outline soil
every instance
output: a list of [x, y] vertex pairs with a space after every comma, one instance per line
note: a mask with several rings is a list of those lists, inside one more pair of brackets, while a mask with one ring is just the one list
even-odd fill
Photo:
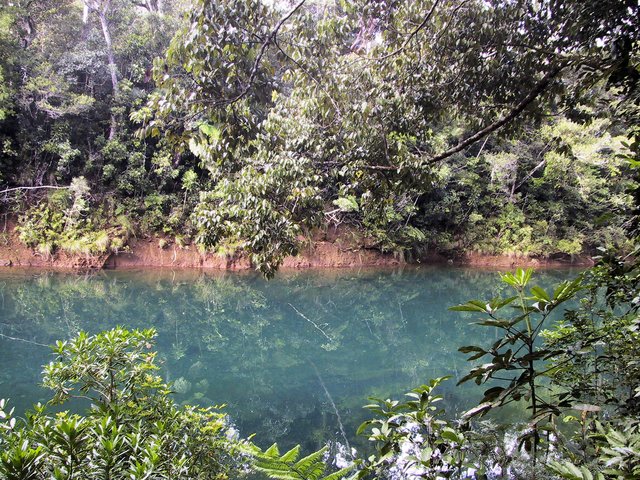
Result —
[[[253, 268], [247, 257], [241, 254], [223, 255], [212, 253], [203, 253], [194, 245], [179, 246], [166, 239], [147, 237], [130, 240], [126, 251], [98, 256], [69, 255], [64, 252], [58, 252], [51, 256], [45, 256], [23, 245], [13, 230], [13, 225], [9, 225], [0, 238], [0, 267], [11, 266], [81, 270], [107, 268], [141, 268], [145, 267], [198, 268], [229, 270], [247, 270]], [[399, 266], [407, 263], [402, 256], [383, 252], [373, 247], [370, 240], [343, 229], [331, 229], [314, 234], [311, 240], [307, 240], [299, 255], [285, 259], [282, 268], [324, 268], [374, 266]], [[577, 265], [592, 265], [590, 257], [537, 259], [523, 256], [489, 256], [471, 252], [456, 258], [450, 258], [434, 253], [410, 262], [422, 264], [446, 264], [476, 266], [511, 267]]]
[[461, 257], [455, 260], [454, 263], [469, 266], [484, 266], [507, 267], [511, 268], [520, 267], [547, 267], [570, 266], [593, 266], [594, 262], [591, 256], [587, 255], [577, 255], [573, 256], [567, 255], [557, 255], [546, 258], [539, 258], [520, 255], [490, 255], [474, 252], [468, 252]]

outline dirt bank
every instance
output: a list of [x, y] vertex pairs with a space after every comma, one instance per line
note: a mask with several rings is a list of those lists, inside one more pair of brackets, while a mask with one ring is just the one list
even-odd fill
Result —
[[[161, 248], [157, 239], [141, 239], [133, 242], [130, 246], [130, 251], [116, 255], [112, 254], [104, 262], [104, 268], [170, 267], [185, 268], [211, 268], [216, 269], [239, 270], [251, 269], [252, 267], [247, 257], [243, 255], [222, 255], [211, 253], [202, 253], [193, 245], [182, 247], [172, 244]], [[322, 241], [316, 241], [303, 248], [298, 256], [286, 258], [283, 264], [285, 268], [343, 267], [362, 266], [385, 266], [398, 265], [404, 262], [400, 258], [362, 247], [348, 247], [338, 242]]]
[[591, 256], [587, 255], [579, 255], [575, 256], [563, 255], [558, 255], [547, 258], [539, 258], [517, 255], [490, 255], [474, 252], [469, 252], [454, 260], [453, 263], [461, 265], [472, 266], [483, 266], [506, 267], [512, 268], [519, 267], [547, 267], [570, 266], [593, 266], [594, 264]]
[[[155, 237], [133, 239], [129, 243], [127, 250], [119, 253], [97, 256], [72, 256], [62, 252], [58, 252], [51, 256], [45, 256], [21, 244], [11, 228], [2, 235], [0, 243], [0, 266], [77, 269], [165, 267], [174, 268], [200, 268], [230, 270], [247, 270], [253, 268], [245, 255], [221, 255], [213, 253], [203, 253], [194, 245], [180, 246]], [[384, 253], [372, 247], [367, 241], [352, 234], [339, 231], [330, 231], [315, 235], [313, 240], [305, 243], [298, 256], [285, 258], [283, 268], [313, 268], [379, 266], [395, 266], [405, 264], [403, 256]], [[435, 253], [419, 259], [411, 263], [506, 267], [526, 266], [543, 267], [566, 265], [588, 265], [592, 263], [589, 257], [540, 259], [518, 256], [490, 256], [474, 253], [468, 253], [460, 257], [450, 259]]]
[[[150, 237], [131, 239], [126, 251], [99, 256], [69, 255], [64, 252], [57, 252], [50, 256], [43, 255], [23, 245], [18, 239], [11, 225], [0, 239], [0, 266], [72, 269], [125, 268], [159, 267], [182, 268], [200, 268], [234, 270], [245, 270], [253, 268], [245, 255], [223, 255], [212, 253], [203, 253], [194, 245], [180, 246], [165, 239]], [[324, 232], [305, 244], [298, 256], [285, 258], [283, 268], [308, 268], [374, 266], [393, 266], [403, 264], [404, 260], [396, 255], [383, 253], [350, 236], [345, 236], [338, 232]]]

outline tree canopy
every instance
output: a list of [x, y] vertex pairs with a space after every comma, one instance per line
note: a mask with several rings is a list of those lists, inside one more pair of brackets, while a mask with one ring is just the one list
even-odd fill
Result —
[[[576, 254], [604, 243], [623, 245], [622, 229], [630, 204], [625, 192], [632, 181], [621, 157], [637, 123], [638, 5], [629, 1], [483, 1], [443, 0], [352, 2], [301, 0], [297, 2], [229, 1], [154, 2], [41, 0], [2, 7], [2, 21], [9, 27], [0, 39], [3, 83], [0, 92], [3, 180], [6, 186], [66, 185], [82, 175], [92, 187], [91, 205], [107, 213], [91, 220], [89, 230], [105, 232], [116, 246], [126, 244], [123, 222], [145, 233], [189, 238], [206, 249], [247, 252], [255, 266], [268, 275], [318, 229], [345, 225], [377, 248], [419, 256], [421, 249], [434, 247], [448, 255], [471, 249], [497, 254], [515, 251], [533, 255]], [[69, 247], [63, 240], [45, 251]], [[43, 245], [36, 231], [32, 245]]]

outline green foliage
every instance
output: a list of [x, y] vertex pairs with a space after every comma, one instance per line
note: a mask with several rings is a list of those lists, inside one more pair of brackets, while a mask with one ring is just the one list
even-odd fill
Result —
[[638, 361], [640, 354], [640, 321], [638, 314], [637, 294], [640, 283], [637, 260], [625, 260], [612, 253], [608, 253], [602, 257], [598, 266], [590, 270], [586, 276], [587, 293], [581, 301], [580, 307], [566, 313], [564, 321], [544, 333], [546, 346], [559, 351], [551, 363], [553, 379], [563, 390], [560, 397], [598, 406], [607, 414], [618, 415], [639, 415], [640, 403], [638, 399], [638, 386], [640, 382], [640, 365]]
[[[82, 1], [16, 2], [0, 6], [0, 180], [8, 186], [66, 185], [83, 176], [92, 187], [92, 206], [105, 208], [101, 228], [108, 231], [123, 211], [142, 233], [186, 234], [209, 250], [226, 250], [232, 245], [247, 253], [257, 268], [270, 275], [286, 256], [298, 251], [310, 228], [345, 225], [374, 247], [416, 258], [435, 249], [451, 257], [471, 250], [489, 254], [572, 257], [589, 253], [599, 244], [628, 248], [624, 226], [629, 214], [629, 174], [620, 157], [626, 153], [620, 133], [635, 126], [637, 89], [636, 5], [621, 9], [619, 2], [516, 3], [472, 1], [328, 2], [299, 2], [287, 8], [283, 2], [187, 0], [170, 2], [88, 1], [89, 15], [84, 20]], [[30, 192], [13, 206], [22, 213], [42, 199]], [[43, 240], [42, 251], [53, 252], [57, 247]], [[160, 204], [145, 205], [156, 196], [166, 199]], [[73, 245], [72, 251], [88, 250], [86, 246]], [[597, 28], [592, 18], [604, 19]]]
[[553, 362], [553, 374], [555, 381], [566, 390], [562, 396], [590, 404], [601, 405], [607, 408], [635, 414], [639, 411], [636, 389], [640, 381], [640, 370], [637, 359], [639, 354], [638, 345], [640, 338], [640, 322], [635, 315], [618, 315], [601, 310], [598, 305], [585, 301], [581, 309], [570, 313], [567, 317], [568, 322], [559, 324], [552, 330], [545, 333], [545, 340], [550, 347], [558, 349], [559, 353]]
[[182, 182], [182, 186], [185, 191], [188, 192], [192, 191], [196, 186], [197, 184], [198, 177], [194, 170], [190, 169], [183, 175]]
[[167, 214], [171, 200], [171, 196], [163, 194], [151, 193], [144, 198], [144, 213], [141, 219], [141, 227], [143, 231], [149, 233], [156, 232], [160, 232], [166, 229], [165, 233], [170, 233], [170, 229], [167, 228], [166, 221]]
[[333, 204], [337, 206], [342, 212], [346, 212], [357, 211], [359, 210], [359, 206], [356, 197], [352, 195], [347, 197], [339, 197], [338, 199], [334, 200]]
[[158, 367], [154, 365], [155, 352], [150, 351], [155, 334], [155, 330], [135, 331], [127, 331], [121, 327], [92, 336], [82, 332], [71, 341], [58, 341], [54, 349], [57, 359], [45, 366], [43, 385], [54, 392], [52, 403], [62, 403], [71, 397], [88, 397], [97, 407], [114, 408], [131, 402], [141, 397], [150, 402], [154, 396], [166, 394], [170, 391], [155, 373]]
[[224, 242], [238, 245], [248, 252], [254, 265], [266, 275], [272, 275], [286, 255], [295, 255], [298, 250], [298, 236], [311, 227], [319, 223], [319, 216], [310, 216], [310, 212], [316, 210], [320, 200], [314, 184], [316, 178], [307, 171], [308, 163], [295, 155], [287, 159], [282, 158], [272, 167], [261, 171], [252, 166], [244, 168], [234, 181], [222, 180], [213, 192], [203, 192], [194, 213], [194, 220], [197, 230], [196, 241], [210, 248]]
[[626, 152], [622, 136], [615, 136], [616, 131], [608, 120], [592, 116], [581, 124], [561, 116], [556, 120], [539, 127], [532, 126], [509, 141], [489, 139], [476, 157], [457, 159], [441, 169], [432, 192], [427, 194], [414, 220], [438, 248], [452, 252], [474, 250], [485, 254], [544, 257], [565, 257], [592, 252], [597, 246], [606, 245], [615, 248], [629, 248], [628, 239], [622, 229], [627, 214], [620, 216], [615, 212], [628, 211], [631, 198], [626, 190], [632, 183], [622, 155]]
[[[190, 5], [187, 25], [177, 33], [167, 51], [165, 60], [154, 60], [154, 77], [159, 88], [151, 95], [147, 107], [133, 114], [132, 118], [143, 123], [144, 132], [154, 137], [160, 136], [160, 130], [164, 130], [165, 140], [180, 151], [191, 151], [215, 177], [219, 169], [237, 171], [236, 151], [242, 149], [255, 134], [260, 117], [271, 96], [272, 73], [275, 68], [270, 57], [265, 57], [263, 62], [256, 62], [256, 57], [261, 56], [260, 43], [274, 26], [274, 12], [263, 3], [255, 0], [218, 3], [201, 0], [194, 0]], [[211, 41], [211, 31], [225, 32], [217, 41]]]
[[408, 476], [415, 478], [460, 478], [470, 465], [466, 456], [467, 440], [464, 434], [452, 423], [444, 419], [444, 410], [434, 405], [443, 398], [433, 392], [447, 377], [432, 379], [429, 384], [418, 387], [406, 394], [411, 400], [405, 401], [373, 399], [377, 403], [364, 406], [377, 416], [363, 423], [358, 430], [358, 434], [369, 430], [368, 439], [376, 444], [376, 455], [369, 458], [354, 477], [359, 478], [385, 478], [391, 473], [404, 478]]
[[272, 446], [263, 452], [256, 452], [254, 468], [258, 471], [265, 474], [270, 478], [277, 480], [339, 480], [344, 478], [354, 467], [349, 467], [341, 469], [328, 475], [324, 475], [327, 465], [324, 461], [324, 457], [329, 448], [325, 447], [300, 459], [300, 445], [295, 447], [282, 455], [280, 455], [277, 445], [273, 444]]
[[3, 58], [0, 64], [0, 122], [6, 120], [13, 112], [12, 97], [14, 91], [8, 77], [9, 71], [11, 64], [11, 55], [6, 55], [12, 47], [15, 48], [11, 41], [10, 35], [7, 33], [11, 31], [12, 24], [15, 20], [13, 15], [4, 8], [0, 12], [0, 37], [0, 48], [3, 54]]
[[156, 478], [225, 478], [233, 473], [240, 475], [251, 445], [233, 438], [225, 415], [214, 409], [202, 409], [188, 406], [178, 407], [169, 399], [170, 388], [156, 374], [153, 330], [133, 331], [118, 328], [93, 336], [82, 333], [72, 340], [58, 343], [54, 350], [58, 359], [45, 367], [44, 385], [54, 390], [53, 403], [65, 402], [70, 397], [91, 398], [92, 404], [83, 416], [64, 411], [55, 415], [47, 414], [46, 407], [38, 406], [24, 421], [13, 418], [4, 401], [0, 402], [0, 444], [3, 448], [0, 457], [0, 479], [50, 478], [63, 479], [126, 478], [133, 479]]
[[64, 227], [64, 215], [59, 211], [52, 211], [47, 205], [43, 203], [32, 208], [19, 218], [19, 223], [18, 230], [20, 240], [28, 246], [36, 248], [43, 253], [50, 255], [58, 244], [59, 236]]
[[640, 478], [640, 429], [637, 420], [614, 426], [596, 423], [594, 432], [591, 436], [593, 463], [587, 466], [583, 465], [578, 466], [569, 460], [551, 462], [549, 466], [551, 470], [562, 478], [572, 480], [636, 479]]
[[[556, 405], [540, 393], [544, 386], [544, 377], [548, 376], [548, 372], [540, 366], [541, 362], [558, 354], [557, 350], [547, 347], [540, 347], [537, 340], [549, 316], [559, 306], [573, 298], [582, 289], [580, 276], [572, 282], [565, 282], [556, 287], [551, 293], [537, 286], [529, 287], [532, 270], [517, 269], [515, 273], [508, 273], [501, 276], [502, 281], [511, 287], [516, 295], [506, 298], [494, 298], [488, 302], [474, 300], [450, 309], [455, 311], [481, 313], [490, 317], [477, 324], [497, 328], [500, 335], [491, 347], [467, 346], [458, 349], [463, 353], [472, 354], [469, 360], [476, 360], [488, 356], [490, 360], [473, 368], [459, 383], [474, 380], [478, 385], [497, 379], [508, 382], [506, 386], [495, 386], [486, 391], [480, 405], [467, 412], [465, 416], [469, 417], [484, 414], [491, 409], [525, 399], [531, 412], [532, 425], [534, 426], [535, 442], [539, 440], [535, 429], [539, 421], [560, 413], [561, 404]], [[504, 316], [502, 309], [513, 304], [516, 314], [510, 318]]]
[[[531, 271], [520, 270], [502, 276], [503, 281], [516, 290], [517, 296], [489, 301], [471, 301], [452, 310], [487, 314], [490, 318], [479, 324], [497, 327], [504, 332], [491, 348], [470, 346], [459, 349], [464, 353], [472, 353], [470, 361], [490, 355], [491, 361], [475, 368], [460, 382], [473, 379], [479, 384], [494, 379], [510, 382], [505, 386], [496, 386], [487, 390], [480, 404], [464, 415], [468, 417], [480, 415], [491, 409], [524, 399], [531, 411], [530, 427], [519, 439], [520, 444], [533, 451], [534, 467], [541, 432], [554, 432], [555, 440], [547, 434], [547, 442], [553, 441], [560, 452], [548, 467], [561, 478], [585, 480], [638, 477], [640, 453], [637, 446], [640, 439], [637, 420], [640, 391], [638, 387], [638, 339], [637, 264], [635, 260], [625, 262], [614, 255], [602, 257], [600, 266], [593, 269], [582, 279], [559, 285], [552, 294], [538, 287], [530, 287], [528, 297], [524, 292], [530, 280]], [[577, 294], [581, 290], [586, 291], [579, 307], [565, 312], [563, 321], [553, 325], [544, 325], [551, 311]], [[521, 304], [514, 307], [521, 314], [507, 320], [497, 311], [517, 301]], [[565, 413], [564, 423], [571, 424], [569, 438], [563, 438], [567, 431], [556, 427], [555, 419]], [[508, 378], [511, 371], [516, 371], [515, 377]], [[577, 411], [580, 415], [574, 416], [570, 411]], [[540, 335], [545, 342], [536, 341]], [[526, 324], [526, 329], [517, 325]]]
[[[592, 246], [588, 239], [599, 237], [612, 243], [624, 241], [618, 220], [603, 228], [592, 221], [613, 204], [625, 205], [621, 177], [615, 158], [623, 147], [609, 133], [610, 124], [589, 110], [593, 100], [585, 95], [580, 106], [575, 99], [571, 105], [587, 119], [581, 124], [568, 118], [515, 125], [504, 136], [463, 154], [446, 149], [504, 115], [504, 108], [528, 97], [530, 81], [552, 73], [553, 68], [564, 69], [577, 49], [585, 56], [579, 60], [604, 73], [613, 60], [600, 47], [582, 51], [582, 46], [608, 43], [631, 17], [619, 9], [601, 11], [592, 4], [569, 7], [477, 2], [399, 2], [389, 5], [356, 2], [339, 6], [327, 5], [322, 14], [303, 4], [286, 13], [260, 5], [239, 8], [235, 3], [219, 5], [204, 0], [193, 3], [189, 27], [175, 37], [164, 62], [157, 61], [154, 69], [159, 88], [145, 107], [132, 115], [147, 134], [157, 138], [164, 130], [167, 143], [178, 153], [190, 152], [197, 157], [213, 183], [213, 195], [206, 193], [194, 214], [199, 240], [206, 247], [243, 243], [257, 268], [269, 274], [297, 247], [295, 237], [317, 222], [354, 225], [383, 250], [403, 251], [430, 242], [440, 250], [475, 249], [488, 253], [549, 256], [560, 253], [573, 256]], [[292, 160], [316, 198], [311, 202], [275, 202], [268, 184], [281, 168], [290, 168]], [[581, 93], [582, 83], [567, 76], [552, 85], [527, 110], [537, 116], [547, 108], [556, 113], [557, 106], [545, 103], [547, 92]], [[290, 191], [298, 188], [299, 175], [278, 178]], [[595, 11], [608, 21], [595, 30], [588, 20]], [[213, 42], [209, 31], [225, 31], [225, 35]], [[433, 67], [430, 58], [438, 58], [446, 68]], [[573, 176], [558, 174], [569, 169], [576, 172]], [[408, 35], [406, 25], [419, 26]], [[232, 198], [232, 206], [217, 198]]]
[[103, 220], [97, 211], [95, 217], [89, 215], [89, 187], [84, 177], [73, 179], [68, 189], [57, 190], [49, 196], [46, 202], [42, 202], [31, 207], [19, 217], [17, 231], [22, 242], [37, 251], [47, 259], [61, 249], [73, 255], [98, 256], [123, 248], [132, 233], [130, 222], [123, 225], [116, 225], [108, 229], [100, 228]]

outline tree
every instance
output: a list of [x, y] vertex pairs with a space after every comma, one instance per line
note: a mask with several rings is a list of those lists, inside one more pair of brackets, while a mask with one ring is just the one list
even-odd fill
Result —
[[[73, 178], [84, 176], [94, 190], [93, 207], [104, 207], [104, 222], [113, 224], [125, 211], [143, 232], [193, 237], [204, 248], [226, 252], [244, 251], [261, 271], [271, 275], [285, 256], [298, 252], [302, 239], [327, 226], [354, 231], [366, 246], [410, 256], [433, 247], [451, 257], [472, 247], [487, 253], [565, 254], [570, 256], [588, 250], [590, 237], [624, 244], [625, 209], [604, 228], [589, 221], [627, 201], [621, 193], [630, 173], [617, 165], [612, 158], [624, 148], [595, 152], [592, 158], [607, 158], [609, 171], [594, 161], [582, 163], [573, 178], [557, 174], [576, 158], [574, 133], [579, 130], [591, 137], [616, 138], [638, 118], [632, 107], [637, 96], [637, 5], [626, 1], [519, 2], [442, 0], [353, 2], [221, 2], [194, 0], [183, 23], [179, 17], [187, 2], [112, 0], [33, 0], [2, 5], [3, 21], [0, 96], [3, 178], [8, 187], [67, 186]], [[29, 190], [32, 203], [43, 200], [41, 191]], [[573, 144], [548, 137], [568, 134]], [[597, 195], [585, 194], [585, 178]], [[196, 186], [184, 194], [180, 189], [185, 182]], [[135, 138], [135, 123], [145, 138]], [[543, 146], [530, 139], [547, 138]], [[579, 145], [599, 143], [585, 138]]]
[[[140, 116], [149, 132], [157, 135], [165, 128], [178, 150], [189, 148], [210, 170], [213, 194], [203, 196], [198, 212], [199, 238], [209, 248], [224, 240], [254, 252], [258, 268], [271, 273], [284, 254], [295, 253], [296, 236], [327, 221], [349, 222], [364, 230], [383, 249], [402, 249], [425, 240], [424, 233], [413, 226], [422, 196], [429, 191], [434, 167], [463, 156], [474, 144], [494, 133], [513, 134], [526, 122], [539, 122], [547, 109], [555, 111], [559, 102], [570, 104], [591, 84], [611, 78], [616, 70], [628, 68], [633, 47], [624, 39], [635, 38], [636, 5], [627, 8], [618, 2], [578, 2], [569, 6], [564, 2], [539, 3], [432, 1], [414, 2], [359, 2], [327, 8], [320, 12], [300, 3], [276, 22], [276, 14], [256, 32], [252, 9], [222, 10], [203, 0], [193, 12], [190, 38], [176, 37], [166, 65], [155, 66], [162, 94], [149, 104], [156, 117]], [[294, 195], [284, 202], [254, 188], [251, 183], [269, 184], [280, 163], [292, 172], [289, 189], [294, 192], [302, 178], [314, 200], [299, 213], [292, 212], [300, 205]], [[228, 71], [231, 61], [250, 52], [255, 61], [242, 64], [238, 71]], [[265, 230], [274, 209], [283, 217], [283, 223], [272, 231]], [[253, 235], [276, 247], [265, 256], [265, 247], [244, 240]], [[226, 31], [228, 26], [234, 33], [209, 42], [208, 30]], [[244, 202], [253, 213], [257, 204], [266, 205], [263, 216], [235, 208]], [[619, 44], [626, 52], [610, 53], [608, 49]], [[220, 221], [213, 221], [205, 212], [218, 212]], [[226, 205], [230, 187], [235, 193], [234, 201]], [[600, 24], [590, 21], [596, 13], [604, 18]], [[185, 74], [170, 70], [181, 65]]]

